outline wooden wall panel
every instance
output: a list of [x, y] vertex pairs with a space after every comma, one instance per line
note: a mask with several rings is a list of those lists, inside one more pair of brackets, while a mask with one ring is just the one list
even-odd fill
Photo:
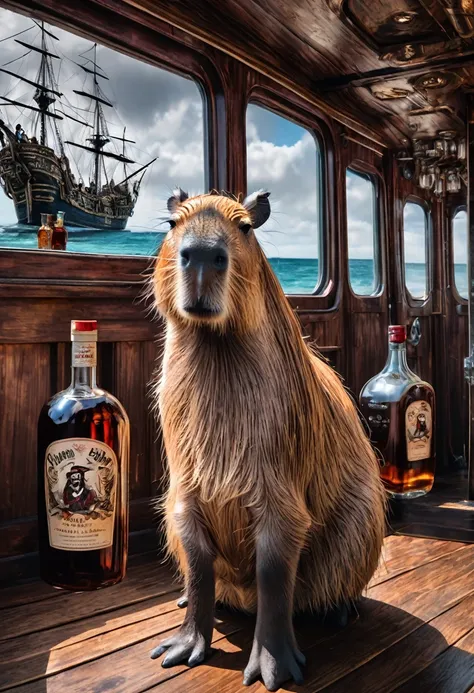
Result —
[[388, 343], [387, 331], [388, 321], [386, 314], [372, 313], [354, 313], [347, 330], [348, 336], [345, 349], [353, 354], [354, 369], [348, 384], [358, 398], [362, 388], [366, 382], [383, 368], [387, 357]]
[[50, 384], [50, 347], [46, 344], [0, 344], [0, 456], [1, 472], [0, 495], [0, 522], [35, 514], [36, 504], [36, 427], [40, 409], [49, 394]]
[[150, 442], [157, 433], [152, 414], [148, 411], [151, 407], [151, 399], [149, 393], [149, 387], [154, 366], [151, 349], [148, 342], [118, 342], [114, 348], [114, 393], [123, 404], [129, 415], [131, 432], [130, 485], [130, 499], [149, 497], [152, 493], [149, 461], [150, 455]]
[[[441, 466], [463, 449], [466, 410], [462, 366], [467, 350], [467, 318], [457, 310], [464, 305], [453, 293], [449, 270], [442, 261], [448, 234], [444, 204], [434, 203], [434, 268], [432, 297], [424, 304], [409, 302], [403, 283], [403, 201], [418, 190], [410, 182], [401, 180], [391, 154], [384, 153], [384, 145], [363, 123], [346, 116], [336, 122], [331, 111], [287, 81], [275, 81], [173, 27], [118, 0], [88, 1], [77, 10], [74, 23], [60, 2], [29, 3], [45, 18], [54, 18], [80, 33], [90, 35], [150, 63], [181, 70], [199, 80], [207, 94], [209, 160], [208, 185], [242, 194], [246, 188], [245, 113], [249, 97], [318, 133], [324, 142], [325, 216], [324, 230], [329, 281], [325, 295], [291, 296], [305, 334], [344, 378], [356, 398], [365, 381], [381, 369], [386, 359], [388, 321], [408, 324], [419, 315], [424, 333], [419, 346], [410, 350], [415, 370], [435, 385], [440, 405], [439, 437], [449, 454], [440, 455]], [[35, 570], [36, 527], [35, 514], [36, 419], [44, 399], [67, 386], [70, 378], [70, 319], [91, 318], [99, 320], [98, 382], [122, 401], [130, 416], [132, 429], [130, 524], [133, 550], [157, 547], [153, 499], [162, 488], [165, 474], [160, 432], [151, 410], [148, 388], [161, 352], [162, 326], [150, 320], [140, 299], [152, 259], [73, 254], [0, 250], [0, 458], [3, 483], [0, 487], [0, 560], [0, 578], [24, 575]], [[379, 182], [380, 254], [383, 287], [378, 296], [356, 297], [349, 286], [345, 186], [345, 168], [353, 164], [376, 176]], [[92, 28], [90, 16], [104, 19]], [[24, 10], [16, 0], [10, 0], [10, 5]]]
[[464, 377], [464, 360], [468, 354], [468, 321], [466, 315], [461, 316], [455, 311], [451, 311], [450, 319], [445, 328], [448, 337], [447, 342], [447, 408], [449, 415], [448, 423], [446, 428], [450, 431], [449, 442], [449, 462], [454, 469], [465, 467], [465, 462], [467, 458], [468, 426], [469, 422], [468, 399], [468, 386]]

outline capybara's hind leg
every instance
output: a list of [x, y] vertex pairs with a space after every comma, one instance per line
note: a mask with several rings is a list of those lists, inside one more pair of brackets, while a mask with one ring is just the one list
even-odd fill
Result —
[[187, 563], [186, 581], [187, 611], [183, 624], [176, 635], [165, 641], [151, 652], [152, 659], [157, 658], [167, 650], [167, 654], [162, 663], [162, 667], [170, 667], [186, 661], [190, 667], [202, 663], [210, 650], [214, 620], [215, 583], [213, 566], [214, 558], [209, 539], [197, 515], [197, 510], [192, 506], [185, 507], [181, 506], [180, 511], [175, 514], [176, 528], [186, 555]]
[[268, 691], [277, 690], [287, 679], [293, 679], [298, 685], [303, 682], [301, 667], [305, 662], [305, 658], [298, 648], [294, 632], [292, 618], [294, 588], [299, 557], [308, 525], [306, 518], [302, 517], [298, 523], [294, 517], [290, 520], [267, 520], [266, 526], [260, 530], [256, 538], [256, 564], [258, 599], [257, 619], [252, 649], [249, 661], [244, 673], [244, 685], [251, 685], [260, 675]]

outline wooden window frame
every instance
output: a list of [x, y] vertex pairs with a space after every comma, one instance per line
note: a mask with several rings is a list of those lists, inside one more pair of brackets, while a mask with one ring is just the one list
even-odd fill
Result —
[[[339, 272], [336, 236], [334, 191], [336, 187], [334, 164], [334, 144], [331, 129], [322, 114], [308, 111], [293, 99], [293, 95], [275, 91], [272, 85], [255, 85], [249, 90], [245, 107], [244, 124], [246, 128], [248, 104], [254, 104], [292, 122], [308, 131], [314, 139], [319, 151], [320, 165], [319, 182], [320, 186], [319, 253], [319, 276], [313, 292], [301, 294], [286, 294], [295, 310], [310, 313], [332, 312], [338, 309], [340, 294], [338, 290], [339, 280]], [[247, 190], [247, 170], [245, 149], [245, 178]]]
[[373, 290], [370, 294], [357, 294], [352, 287], [350, 276], [350, 263], [348, 224], [347, 193], [347, 188], [344, 183], [345, 208], [345, 223], [347, 254], [347, 282], [352, 296], [356, 299], [378, 299], [383, 295], [385, 288], [384, 273], [382, 231], [382, 227], [383, 213], [381, 197], [382, 192], [380, 183], [381, 179], [380, 173], [373, 167], [356, 159], [344, 168], [344, 181], [346, 181], [348, 170], [368, 180], [372, 183], [374, 192], [373, 205], [374, 220], [373, 231], [373, 255], [375, 279], [375, 286]]
[[[310, 134], [315, 143], [316, 151], [319, 155], [318, 188], [320, 189], [315, 191], [319, 195], [318, 224], [318, 237], [317, 241], [318, 253], [318, 274], [313, 291], [305, 293], [291, 293], [285, 294], [289, 297], [310, 296], [315, 296], [324, 295], [325, 290], [329, 281], [327, 269], [326, 253], [327, 249], [327, 242], [324, 231], [326, 226], [326, 214], [325, 207], [326, 189], [325, 168], [323, 162], [325, 161], [324, 148], [324, 143], [321, 133], [314, 128], [303, 125], [294, 117], [290, 118], [274, 108], [263, 105], [261, 100], [257, 98], [248, 99], [245, 116], [245, 124], [247, 130], [247, 114], [249, 105], [254, 105], [296, 125]], [[315, 157], [315, 165], [318, 160]], [[246, 181], [247, 179], [247, 167], [246, 169]]]
[[[46, 20], [67, 31], [93, 41], [148, 64], [194, 81], [203, 98], [205, 178], [207, 187], [221, 189], [226, 187], [226, 122], [224, 90], [218, 71], [207, 56], [153, 29], [113, 13], [113, 20], [96, 25], [91, 24], [90, 13], [78, 6], [73, 27], [61, 19], [55, 20], [46, 15]], [[143, 274], [149, 268], [151, 256], [138, 256], [46, 251], [9, 248], [0, 248], [0, 296], [11, 296], [15, 283], [17, 295], [30, 295], [33, 283], [41, 284], [41, 296], [57, 297], [62, 288], [67, 287], [68, 294], [105, 286], [119, 296], [127, 295], [126, 286], [143, 284]], [[103, 12], [110, 12], [104, 7]]]
[[[457, 214], [463, 211], [468, 213], [467, 206], [466, 204], [457, 204], [450, 210], [450, 214], [448, 219], [449, 225], [449, 240], [448, 245], [451, 249], [449, 268], [449, 274], [451, 277], [452, 292], [455, 299], [458, 304], [467, 306], [469, 302], [468, 298], [464, 297], [460, 294], [456, 283], [454, 251], [454, 220]], [[466, 246], [466, 266], [468, 266], [468, 249]], [[467, 235], [468, 228], [467, 227], [466, 233]]]
[[[430, 313], [433, 303], [434, 277], [434, 257], [433, 234], [433, 219], [432, 208], [429, 202], [422, 198], [415, 195], [409, 195], [403, 199], [402, 212], [401, 254], [402, 264], [402, 276], [403, 288], [407, 304], [412, 310], [417, 308], [422, 310], [422, 314]], [[425, 298], [418, 298], [413, 296], [409, 290], [406, 283], [406, 275], [405, 268], [406, 264], [405, 255], [405, 207], [407, 203], [417, 204], [422, 208], [425, 218], [425, 246], [426, 270], [425, 274], [426, 278], [427, 294]]]

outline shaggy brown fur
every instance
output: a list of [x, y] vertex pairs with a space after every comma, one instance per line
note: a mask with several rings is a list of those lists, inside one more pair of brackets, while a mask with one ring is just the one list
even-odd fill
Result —
[[[156, 390], [169, 468], [169, 488], [164, 501], [168, 547], [186, 578], [188, 568], [181, 542], [179, 521], [184, 509], [191, 507], [213, 558], [217, 600], [251, 612], [257, 608], [256, 539], [259, 533], [282, 542], [280, 551], [290, 556], [301, 549], [294, 588], [293, 611], [322, 610], [358, 598], [376, 569], [384, 535], [385, 496], [379, 477], [378, 463], [363, 430], [354, 405], [333, 369], [305, 344], [298, 322], [253, 232], [243, 234], [241, 225], [253, 223], [251, 213], [235, 199], [209, 194], [177, 202], [174, 218], [177, 226], [170, 231], [160, 251], [154, 275], [155, 303], [167, 322], [165, 351], [161, 377]], [[189, 316], [183, 309], [185, 291], [178, 262], [180, 242], [188, 234], [204, 239], [224, 238], [229, 254], [229, 270], [207, 290], [216, 313], [212, 319]]]

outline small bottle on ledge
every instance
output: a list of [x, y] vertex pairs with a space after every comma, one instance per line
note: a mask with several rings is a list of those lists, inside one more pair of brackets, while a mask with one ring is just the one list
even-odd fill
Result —
[[371, 432], [371, 439], [375, 447], [382, 455], [381, 477], [389, 494], [395, 498], [411, 498], [424, 495], [430, 491], [433, 485], [435, 469], [435, 394], [431, 385], [423, 381], [408, 368], [406, 352], [406, 326], [395, 325], [389, 327], [389, 352], [387, 362], [383, 370], [367, 382], [360, 394], [360, 407]]
[[58, 210], [56, 221], [53, 228], [51, 246], [53, 250], [66, 250], [67, 242], [67, 230], [64, 225], [64, 212]]
[[48, 216], [46, 213], [41, 213], [41, 226], [39, 227], [37, 236], [38, 242], [38, 249], [51, 249], [52, 229], [47, 220]]
[[117, 399], [96, 384], [97, 321], [72, 321], [71, 328], [72, 350], [72, 381], [67, 389], [55, 395], [43, 406], [38, 423], [38, 506], [40, 569], [42, 579], [56, 587], [75, 591], [91, 590], [112, 585], [122, 580], [126, 570], [128, 538], [128, 477], [129, 455], [129, 420], [123, 407]]

